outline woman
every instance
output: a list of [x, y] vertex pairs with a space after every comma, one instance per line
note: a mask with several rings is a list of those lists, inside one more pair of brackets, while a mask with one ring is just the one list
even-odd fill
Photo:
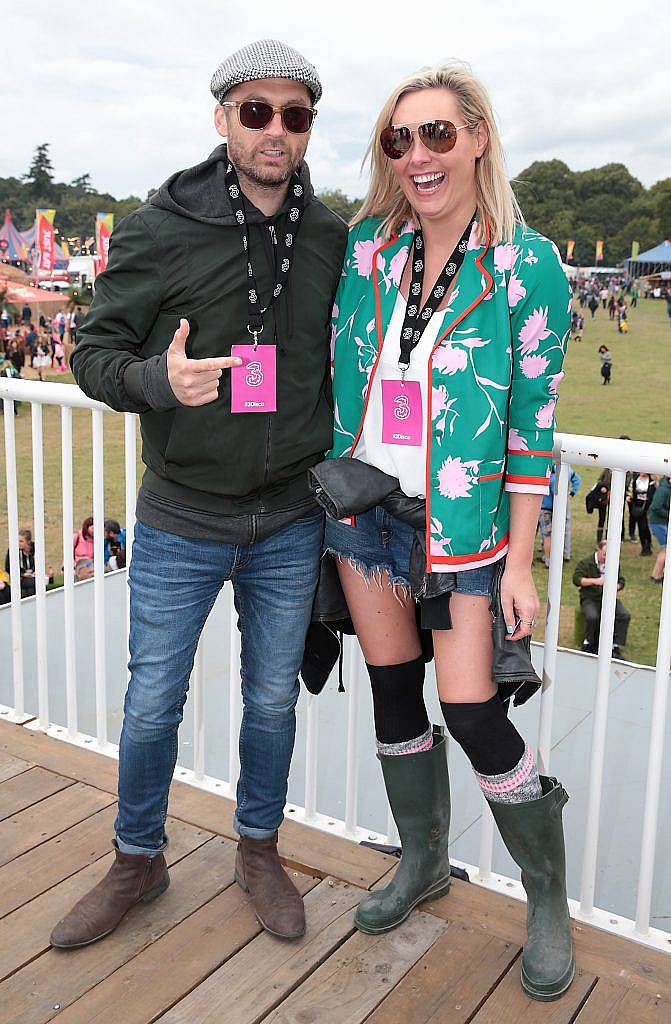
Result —
[[[507, 556], [500, 592], [510, 643], [530, 634], [540, 606], [530, 571], [541, 496], [547, 492], [553, 442], [553, 411], [569, 329], [570, 289], [555, 245], [524, 225], [505, 172], [501, 145], [486, 90], [465, 66], [452, 65], [422, 72], [397, 86], [382, 109], [369, 148], [373, 176], [368, 195], [352, 226], [334, 313], [334, 446], [328, 458], [356, 458], [397, 478], [405, 495], [426, 500], [426, 573], [450, 575], [449, 613], [433, 636], [439, 695], [447, 727], [468, 755], [511, 855], [521, 867], [531, 910], [521, 978], [527, 993], [540, 999], [554, 999], [569, 987], [574, 971], [566, 893], [561, 810], [568, 796], [556, 780], [539, 777], [532, 752], [508, 718], [492, 679], [492, 621], [488, 608], [495, 563]], [[377, 742], [386, 788], [402, 840], [404, 855], [390, 885], [367, 896], [357, 910], [357, 926], [367, 932], [383, 932], [400, 923], [423, 900], [445, 893], [449, 885], [448, 833], [450, 802], [444, 739], [432, 733], [423, 699], [424, 668], [414, 604], [408, 593], [410, 552], [415, 531], [379, 506], [356, 518], [354, 526], [328, 519], [325, 548], [337, 558], [339, 575], [371, 678]]]
[[612, 355], [610, 350], [603, 344], [598, 347], [598, 352], [600, 356], [601, 364], [600, 370], [603, 380], [603, 385], [609, 384], [611, 379], [612, 365]]
[[633, 472], [627, 491], [626, 499], [629, 513], [628, 532], [630, 541], [635, 542], [637, 525], [641, 544], [641, 556], [652, 556], [651, 537], [647, 515], [655, 490], [655, 483], [650, 474], [643, 472]]
[[92, 517], [86, 517], [82, 523], [82, 528], [73, 535], [73, 567], [76, 569], [78, 562], [82, 560], [93, 561], [94, 553], [94, 538], [93, 533], [94, 529], [93, 525], [94, 521]]

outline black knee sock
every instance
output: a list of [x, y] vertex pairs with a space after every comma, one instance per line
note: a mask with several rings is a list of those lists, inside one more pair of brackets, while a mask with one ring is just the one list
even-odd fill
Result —
[[425, 659], [421, 656], [414, 660], [401, 664], [383, 666], [367, 665], [372, 688], [376, 738], [381, 745], [401, 744], [425, 735], [430, 726], [423, 696], [425, 669]]
[[507, 715], [505, 707], [496, 693], [490, 700], [477, 703], [446, 703], [441, 701], [441, 708], [450, 735], [461, 745], [475, 770], [481, 774], [492, 775], [507, 772], [514, 768], [524, 753], [525, 742]]
[[533, 754], [507, 716], [505, 708], [497, 694], [489, 700], [479, 703], [441, 703], [443, 714], [450, 734], [459, 742], [471, 762], [480, 788], [489, 801], [507, 804], [518, 804], [542, 798], [542, 789]]

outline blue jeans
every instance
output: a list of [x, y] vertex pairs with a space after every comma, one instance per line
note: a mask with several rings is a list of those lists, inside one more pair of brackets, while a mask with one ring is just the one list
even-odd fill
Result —
[[282, 822], [295, 734], [295, 707], [299, 693], [298, 678], [318, 575], [323, 535], [323, 514], [316, 509], [261, 542], [238, 545], [175, 535], [137, 522], [129, 578], [131, 593], [130, 666], [131, 677], [125, 699], [119, 758], [119, 806], [115, 825], [117, 845], [122, 852], [155, 854], [166, 847], [165, 824], [169, 790], [178, 752], [177, 737], [200, 633], [224, 581], [232, 580], [241, 639], [241, 668], [243, 712], [240, 736], [240, 769], [234, 825], [239, 834], [260, 839], [272, 836]]

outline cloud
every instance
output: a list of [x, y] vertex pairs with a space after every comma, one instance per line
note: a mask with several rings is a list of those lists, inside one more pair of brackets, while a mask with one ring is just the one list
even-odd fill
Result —
[[621, 161], [647, 185], [670, 174], [671, 128], [662, 113], [667, 57], [659, 6], [644, 0], [633, 10], [621, 0], [584, 4], [572, 0], [545, 8], [526, 0], [507, 5], [475, 0], [468, 6], [429, 6], [427, 14], [406, 3], [366, 5], [348, 0], [328, 9], [300, 0], [289, 6], [259, 0], [240, 6], [208, 0], [192, 0], [187, 4], [110, 0], [106, 3], [38, 0], [25, 10], [16, 5], [3, 15], [4, 60], [0, 89], [3, 113], [2, 177], [25, 172], [36, 144], [49, 141], [57, 179], [67, 181], [87, 171], [98, 190], [118, 196], [144, 195], [176, 169], [200, 161], [219, 142], [212, 123], [211, 73], [222, 58], [253, 38], [274, 37], [290, 42], [318, 66], [325, 91], [308, 155], [316, 187], [340, 188], [351, 195], [362, 195], [367, 183], [358, 170], [378, 110], [394, 84], [420, 66], [455, 57], [469, 60], [490, 91], [506, 146], [510, 173], [516, 175], [533, 160], [557, 157], [576, 170]]

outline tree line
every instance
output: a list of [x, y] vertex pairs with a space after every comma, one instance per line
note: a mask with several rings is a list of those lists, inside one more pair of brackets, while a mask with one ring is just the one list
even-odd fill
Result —
[[[513, 180], [513, 187], [527, 222], [556, 242], [565, 257], [567, 240], [575, 239], [574, 262], [587, 266], [594, 262], [595, 241], [602, 238], [604, 244], [604, 263], [610, 266], [630, 256], [632, 241], [639, 241], [641, 252], [671, 236], [671, 178], [666, 178], [647, 188], [620, 163], [612, 163], [587, 171], [572, 171], [562, 160], [535, 161]], [[0, 210], [9, 207], [17, 227], [25, 231], [33, 221], [36, 207], [57, 208], [56, 224], [62, 237], [92, 237], [96, 212], [101, 211], [115, 213], [115, 223], [142, 204], [143, 200], [134, 195], [118, 200], [109, 194], [96, 192], [89, 173], [84, 173], [69, 183], [56, 182], [49, 154], [49, 144], [37, 146], [29, 169], [20, 177], [0, 178]], [[361, 199], [350, 199], [341, 189], [331, 189], [318, 192], [323, 202], [347, 221], [361, 205]], [[154, 193], [151, 189], [144, 202]]]

